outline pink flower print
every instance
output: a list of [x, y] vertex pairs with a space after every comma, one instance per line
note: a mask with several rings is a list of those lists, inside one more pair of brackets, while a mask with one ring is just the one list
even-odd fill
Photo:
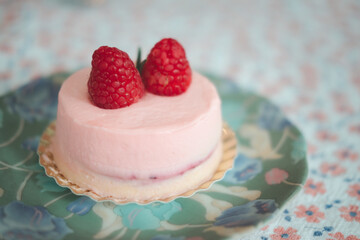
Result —
[[342, 113], [353, 113], [354, 111], [352, 107], [347, 103], [337, 103], [335, 107], [337, 112]]
[[307, 63], [306, 63], [302, 65], [301, 64], [300, 69], [302, 77], [302, 83], [309, 89], [313, 90], [317, 88], [318, 82], [318, 73], [315, 67], [314, 66]]
[[335, 92], [332, 95], [334, 101], [334, 105], [337, 112], [344, 113], [353, 113], [354, 110], [353, 109], [350, 105], [348, 100], [347, 95], [341, 94], [343, 93]]
[[298, 218], [302, 218], [305, 217], [307, 222], [312, 223], [316, 223], [320, 222], [320, 219], [324, 219], [324, 213], [319, 211], [319, 208], [313, 205], [312, 205], [309, 207], [308, 208], [303, 205], [301, 205], [297, 207], [297, 211], [295, 211], [295, 213]]
[[352, 77], [352, 82], [355, 88], [357, 88], [357, 89], [360, 93], [360, 75], [359, 73], [355, 73]]
[[350, 195], [348, 196], [355, 197], [360, 201], [360, 185], [359, 183], [355, 183], [357, 184], [350, 185], [348, 191], [346, 192]]
[[355, 220], [355, 221], [360, 222], [360, 214], [359, 207], [355, 205], [351, 205], [348, 207], [342, 207], [338, 210], [344, 214], [339, 215], [346, 220], [346, 221], [351, 222]]
[[301, 95], [299, 96], [298, 97], [297, 101], [298, 105], [302, 106], [300, 105], [304, 104], [308, 104], [312, 102], [313, 101], [309, 96]]
[[5, 71], [7, 72], [0, 73], [0, 82], [2, 80], [6, 80], [10, 78], [12, 74], [11, 73], [10, 71]]
[[323, 122], [327, 120], [328, 119], [326, 114], [322, 112], [317, 112], [319, 111], [315, 112], [314, 112], [309, 115], [309, 117], [320, 122]]
[[327, 131], [318, 131], [316, 135], [317, 139], [321, 140], [322, 141], [336, 141], [338, 139], [337, 135], [331, 133]]
[[360, 239], [353, 235], [349, 235], [349, 236], [345, 238], [345, 236], [340, 232], [338, 232], [334, 234], [333, 233], [329, 233], [329, 236], [333, 237], [331, 238], [326, 239], [328, 240], [360, 240]]
[[316, 196], [318, 194], [323, 194], [327, 191], [326, 190], [324, 186], [323, 182], [321, 182], [315, 183], [313, 179], [308, 179], [306, 183], [305, 182], [304, 190], [305, 194], [309, 194], [313, 196]]
[[270, 235], [270, 238], [273, 240], [280, 240], [284, 239], [289, 240], [297, 240], [301, 239], [300, 235], [296, 234], [297, 232], [297, 230], [291, 227], [285, 229], [281, 226], [274, 229], [274, 234]]
[[335, 155], [339, 158], [337, 159], [343, 160], [347, 160], [356, 161], [358, 158], [359, 157], [357, 153], [352, 151], [349, 149], [341, 149], [337, 151], [336, 150]]
[[265, 178], [266, 182], [270, 185], [275, 184], [279, 184], [288, 178], [288, 176], [289, 176], [287, 172], [281, 169], [277, 168], [273, 168], [265, 174]]
[[9, 54], [12, 54], [14, 52], [14, 48], [7, 43], [2, 43], [4, 44], [0, 44], [0, 51], [5, 53], [5, 52]]
[[334, 163], [327, 163], [325, 162], [321, 164], [320, 169], [323, 174], [328, 174], [328, 173], [332, 175], [333, 176], [337, 176], [342, 174], [346, 172], [346, 169], [342, 167], [338, 164]]
[[310, 153], [308, 154], [313, 154], [317, 151], [317, 147], [316, 146], [312, 144], [308, 144], [307, 151]]
[[261, 231], [266, 231], [269, 227], [269, 225], [265, 225], [265, 226], [261, 228]]
[[360, 124], [356, 124], [358, 125], [353, 125], [349, 127], [349, 131], [352, 133], [355, 133], [360, 134]]

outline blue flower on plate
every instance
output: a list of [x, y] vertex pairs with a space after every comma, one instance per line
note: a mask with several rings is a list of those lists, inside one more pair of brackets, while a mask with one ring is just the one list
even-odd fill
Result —
[[41, 206], [29, 206], [19, 201], [15, 201], [0, 207], [0, 238], [2, 237], [8, 240], [18, 240], [33, 239], [42, 240], [55, 239], [53, 240], [61, 239], [68, 234], [74, 232], [69, 228], [68, 228], [64, 219], [56, 217], [50, 214], [47, 209]]
[[122, 217], [122, 222], [125, 227], [132, 229], [142, 229], [140, 230], [155, 229], [161, 226], [160, 225], [161, 221], [168, 221], [172, 216], [174, 214], [178, 212], [182, 209], [181, 205], [175, 201], [167, 203], [161, 203], [157, 202], [145, 205], [140, 205], [133, 203], [125, 205], [119, 205], [114, 208], [114, 213]]
[[55, 119], [57, 111], [57, 100], [58, 92], [60, 88], [60, 83], [57, 83], [48, 78], [40, 78], [23, 87], [22, 87], [15, 91], [11, 94], [5, 97], [4, 101], [8, 108], [9, 112], [18, 114], [28, 122], [32, 122], [38, 120], [50, 120]]
[[235, 159], [233, 168], [231, 170], [227, 172], [223, 180], [223, 181], [234, 184], [243, 183], [254, 178], [256, 176], [262, 171], [262, 163], [259, 159], [250, 158], [242, 154], [239, 154]]
[[259, 110], [258, 125], [265, 129], [270, 130], [282, 130], [286, 127], [291, 125], [291, 123], [285, 117], [278, 107], [268, 102], [265, 102], [259, 106]]
[[277, 210], [277, 205], [274, 200], [270, 199], [258, 199], [239, 206], [236, 206], [223, 211], [221, 215], [217, 217], [214, 223], [215, 226], [223, 226], [228, 228], [244, 226], [255, 225], [264, 220]]
[[78, 198], [74, 201], [69, 204], [66, 208], [69, 211], [75, 214], [82, 216], [88, 213], [96, 203], [96, 202], [88, 197], [84, 196]]
[[40, 139], [40, 136], [36, 136], [34, 137], [28, 138], [23, 141], [21, 146], [25, 149], [30, 150], [36, 152], [37, 150]]

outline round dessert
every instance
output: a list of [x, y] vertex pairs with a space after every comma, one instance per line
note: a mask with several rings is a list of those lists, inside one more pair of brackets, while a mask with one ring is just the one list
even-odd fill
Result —
[[87, 83], [91, 72], [91, 68], [85, 68], [70, 76], [63, 84], [59, 93], [58, 110], [56, 124], [56, 132], [53, 147], [54, 161], [64, 176], [81, 187], [89, 188], [105, 196], [111, 196], [132, 201], [156, 200], [180, 194], [199, 185], [211, 178], [221, 159], [222, 152], [221, 137], [222, 130], [221, 103], [215, 87], [207, 78], [193, 71], [191, 75], [191, 83], [186, 90], [179, 95], [170, 97], [157, 95], [147, 92], [134, 104], [128, 107], [113, 109], [104, 109], [96, 106], [89, 96]]

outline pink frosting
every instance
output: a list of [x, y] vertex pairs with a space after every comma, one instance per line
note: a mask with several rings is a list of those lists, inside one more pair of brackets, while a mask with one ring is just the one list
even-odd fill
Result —
[[174, 97], [167, 97], [159, 96], [146, 92], [145, 96], [137, 103], [125, 108], [110, 110], [102, 109], [96, 106], [90, 101], [87, 90], [87, 82], [89, 77], [90, 69], [86, 68], [75, 73], [65, 81], [60, 91], [56, 129], [55, 144], [64, 157], [70, 164], [74, 161], [86, 169], [108, 176], [123, 178], [148, 179], [155, 176], [166, 176], [180, 172], [192, 166], [208, 156], [215, 147], [220, 138], [222, 125], [220, 102], [216, 89], [209, 80], [197, 73], [193, 73], [191, 85], [185, 93]]

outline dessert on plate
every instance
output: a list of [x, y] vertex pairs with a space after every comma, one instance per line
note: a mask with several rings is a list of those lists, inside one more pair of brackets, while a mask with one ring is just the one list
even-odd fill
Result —
[[215, 87], [207, 78], [196, 72], [192, 71], [186, 57], [183, 47], [175, 39], [163, 39], [154, 46], [146, 60], [136, 67], [127, 54], [117, 48], [101, 47], [93, 53], [92, 68], [84, 68], [70, 76], [63, 84], [59, 93], [58, 110], [55, 135], [51, 146], [56, 166], [65, 178], [83, 188], [92, 190], [101, 196], [137, 202], [151, 201], [175, 196], [197, 187], [211, 178], [218, 166], [223, 153], [221, 136], [222, 132], [221, 102]]

